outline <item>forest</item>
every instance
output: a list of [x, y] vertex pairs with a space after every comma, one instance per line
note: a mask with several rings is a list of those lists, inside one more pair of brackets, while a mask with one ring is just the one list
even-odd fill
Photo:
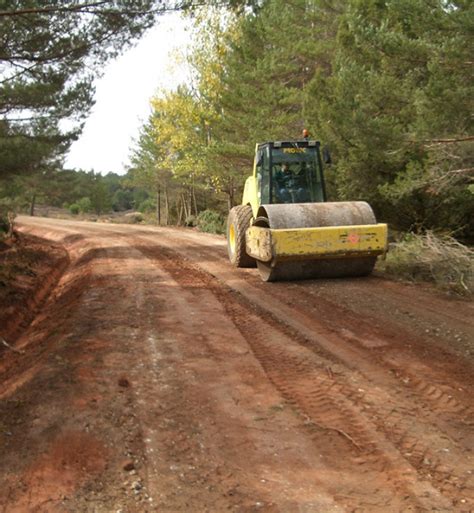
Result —
[[167, 191], [171, 183], [180, 184], [181, 190], [175, 200], [187, 204], [186, 211], [193, 212], [193, 191], [197, 189], [225, 199], [229, 207], [239, 202], [243, 181], [251, 168], [255, 142], [298, 138], [304, 128], [331, 149], [333, 164], [326, 170], [332, 200], [363, 199], [371, 203], [379, 216], [399, 231], [444, 230], [465, 241], [472, 240], [474, 225], [472, 107], [472, 36], [474, 9], [471, 2], [387, 1], [290, 1], [270, 0], [243, 15], [210, 8], [196, 13], [196, 40], [188, 60], [194, 71], [193, 84], [181, 84], [176, 90], [157, 95], [152, 101], [153, 113], [141, 133], [132, 158], [133, 173], [136, 178]]
[[[472, 262], [471, 246], [474, 241], [474, 194], [473, 67], [474, 3], [468, 0], [262, 0], [254, 2], [165, 3], [152, 1], [98, 2], [88, 6], [83, 2], [48, 2], [50, 9], [42, 8], [43, 2], [16, 1], [16, 12], [6, 0], [0, 2], [2, 34], [15, 33], [15, 39], [3, 38], [0, 131], [0, 214], [5, 230], [8, 225], [8, 211], [31, 211], [36, 202], [65, 207], [73, 214], [92, 211], [98, 215], [110, 211], [140, 210], [151, 213], [159, 224], [194, 224], [204, 210], [224, 219], [229, 208], [239, 203], [246, 176], [250, 173], [256, 141], [297, 139], [304, 127], [331, 152], [332, 162], [325, 170], [330, 200], [368, 200], [380, 221], [387, 222], [397, 240], [417, 237], [444, 238]], [[77, 138], [93, 100], [93, 78], [89, 70], [112, 58], [153, 24], [157, 16], [168, 9], [180, 9], [194, 21], [193, 44], [185, 56], [193, 79], [151, 97], [151, 113], [130, 149], [130, 168], [124, 177], [63, 169], [62, 162], [71, 142]], [[70, 131], [64, 131], [64, 120], [69, 120]]]

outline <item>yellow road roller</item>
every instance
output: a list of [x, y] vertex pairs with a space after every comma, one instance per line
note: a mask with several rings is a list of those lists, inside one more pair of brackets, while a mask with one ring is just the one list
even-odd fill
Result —
[[321, 154], [319, 141], [305, 139], [298, 141], [276, 141], [257, 144], [252, 175], [246, 179], [242, 203], [230, 210], [227, 223], [227, 245], [230, 262], [237, 267], [257, 267], [261, 278], [265, 281], [364, 276], [372, 273], [377, 257], [387, 251], [387, 224], [377, 223], [370, 204], [362, 201], [344, 202], [327, 202]]

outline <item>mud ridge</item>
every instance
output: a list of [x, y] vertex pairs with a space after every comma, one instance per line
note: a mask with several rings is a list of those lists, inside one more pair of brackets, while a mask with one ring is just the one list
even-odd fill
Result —
[[[37, 292], [32, 295], [33, 304], [23, 322], [17, 321], [17, 335], [13, 338], [15, 347], [20, 352], [4, 351], [0, 365], [0, 397], [4, 398], [14, 393], [19, 388], [31, 380], [41, 368], [41, 364], [50, 357], [55, 345], [60, 339], [60, 333], [56, 330], [51, 331], [51, 319], [56, 317], [56, 322], [60, 324], [61, 318], [67, 317], [69, 309], [73, 307], [78, 298], [86, 288], [90, 281], [90, 269], [76, 269], [75, 259], [71, 254], [70, 248], [55, 243], [54, 247], [60, 247], [66, 252], [66, 256], [60, 261], [62, 265], [58, 265], [44, 281], [38, 284]], [[57, 312], [61, 312], [61, 316], [57, 316]]]
[[[24, 302], [19, 302], [9, 309], [9, 317], [4, 323], [2, 327], [1, 336], [8, 341], [8, 343], [14, 347], [16, 342], [23, 332], [25, 332], [43, 307], [54, 290], [70, 264], [70, 258], [68, 253], [64, 246], [60, 244], [55, 244], [49, 241], [28, 235], [28, 237], [22, 236], [25, 241], [37, 240], [43, 242], [43, 247], [50, 247], [47, 272], [38, 275], [27, 292], [27, 296]], [[7, 349], [4, 345], [0, 345], [0, 354]], [[59, 258], [54, 256], [58, 252], [63, 253]]]

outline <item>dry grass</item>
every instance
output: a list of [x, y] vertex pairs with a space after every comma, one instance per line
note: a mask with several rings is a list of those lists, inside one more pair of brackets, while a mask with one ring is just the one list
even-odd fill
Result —
[[414, 281], [425, 281], [435, 283], [439, 288], [465, 296], [474, 296], [474, 250], [462, 244], [452, 237], [435, 235], [432, 231], [422, 235], [408, 234], [403, 241], [395, 244], [393, 249], [389, 252], [385, 261], [380, 262], [378, 268], [387, 274], [397, 277]]

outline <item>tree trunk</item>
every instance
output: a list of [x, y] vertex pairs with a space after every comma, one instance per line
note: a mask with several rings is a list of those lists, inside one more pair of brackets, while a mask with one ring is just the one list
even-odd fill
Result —
[[157, 195], [157, 205], [156, 210], [158, 225], [161, 225], [161, 193], [160, 186], [158, 186]]
[[182, 203], [184, 211], [184, 221], [186, 221], [186, 220], [189, 216], [188, 201], [184, 192], [181, 196]]
[[30, 207], [30, 216], [34, 216], [35, 212], [36, 194], [37, 193], [33, 193], [31, 200]]
[[164, 187], [165, 201], [165, 225], [168, 225], [169, 223], [169, 204], [168, 189], [166, 183]]
[[14, 229], [14, 224], [15, 214], [12, 212], [8, 212], [7, 217], [8, 221], [8, 225], [7, 238], [11, 238], [13, 237]]
[[182, 225], [182, 222], [183, 210], [185, 206], [181, 195], [180, 194], [177, 198], [178, 216], [178, 225]]
[[195, 215], [197, 218], [198, 214], [197, 201], [196, 197], [195, 188], [193, 184], [192, 191], [192, 198], [194, 209]]

